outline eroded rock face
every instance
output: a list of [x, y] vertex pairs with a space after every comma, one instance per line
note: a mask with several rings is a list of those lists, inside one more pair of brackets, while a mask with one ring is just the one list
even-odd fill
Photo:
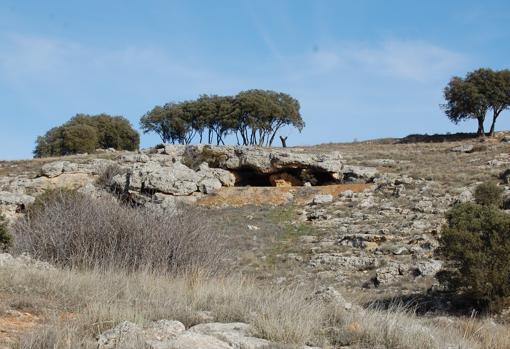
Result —
[[[321, 154], [315, 153], [306, 153], [302, 150], [298, 149], [288, 149], [284, 150], [280, 149], [242, 146], [223, 146], [201, 145], [191, 145], [186, 147], [182, 153], [182, 162], [192, 167], [205, 162], [211, 167], [221, 168], [229, 170], [236, 170], [244, 168], [249, 168], [260, 173], [270, 174], [279, 172], [285, 169], [297, 169], [312, 168], [322, 172], [333, 173], [342, 173], [343, 163], [341, 154], [338, 152], [333, 152]], [[179, 154], [179, 151], [174, 151], [173, 154]]]

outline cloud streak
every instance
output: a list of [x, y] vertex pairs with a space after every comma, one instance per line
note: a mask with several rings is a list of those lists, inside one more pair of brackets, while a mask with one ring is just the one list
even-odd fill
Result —
[[467, 64], [467, 59], [461, 54], [430, 43], [419, 41], [407, 41], [394, 39], [380, 42], [372, 45], [353, 42], [339, 43], [325, 46], [308, 55], [304, 67], [305, 75], [330, 74], [336, 71], [355, 71], [391, 79], [401, 79], [424, 83], [434, 81]]

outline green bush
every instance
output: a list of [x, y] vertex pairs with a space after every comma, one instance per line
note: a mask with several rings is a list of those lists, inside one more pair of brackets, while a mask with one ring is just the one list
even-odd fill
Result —
[[464, 203], [455, 206], [446, 214], [447, 224], [443, 229], [438, 252], [445, 262], [443, 270], [437, 275], [440, 282], [451, 290], [463, 296], [480, 310], [499, 311], [507, 303], [510, 291], [510, 216], [493, 205], [481, 205], [474, 203]]
[[477, 186], [475, 190], [474, 196], [476, 203], [480, 205], [500, 207], [502, 205], [503, 199], [502, 195], [503, 193], [503, 189], [493, 182], [486, 182]]
[[0, 251], [5, 251], [11, 246], [12, 242], [12, 238], [8, 230], [7, 226], [7, 222], [5, 218], [1, 213], [0, 216]]
[[82, 114], [78, 114], [63, 125], [51, 129], [43, 136], [37, 138], [34, 153], [35, 157], [59, 156], [72, 154], [93, 152], [99, 148], [105, 149], [110, 148], [114, 148], [118, 150], [138, 150], [140, 139], [138, 132], [134, 130], [128, 120], [120, 116], [112, 116], [104, 114], [92, 116]]

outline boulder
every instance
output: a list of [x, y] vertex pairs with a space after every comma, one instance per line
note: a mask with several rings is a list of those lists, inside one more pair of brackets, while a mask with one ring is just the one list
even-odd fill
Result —
[[346, 309], [344, 310], [349, 310], [353, 307], [352, 303], [346, 301], [342, 294], [333, 287], [332, 286], [326, 287], [323, 286], [316, 290], [311, 298], [323, 302], [327, 304], [332, 304], [339, 307]]
[[159, 349], [168, 348], [173, 348], [169, 344], [185, 331], [185, 326], [181, 323], [177, 321], [160, 320], [151, 323], [144, 328], [136, 324], [126, 321], [122, 322], [112, 329], [106, 331], [99, 336], [98, 341], [98, 349], [131, 348], [138, 348], [138, 347]]
[[372, 167], [352, 166], [344, 166], [343, 171], [344, 180], [349, 182], [353, 182], [361, 180], [365, 182], [373, 180], [378, 174], [378, 170]]
[[43, 165], [41, 169], [41, 171], [42, 175], [51, 178], [58, 176], [64, 172], [64, 166], [69, 165], [69, 161], [54, 161], [56, 162], [51, 162]]
[[128, 321], [123, 321], [115, 327], [105, 332], [100, 335], [97, 342], [98, 344], [97, 349], [111, 349], [120, 348], [133, 345], [138, 344], [144, 345], [143, 339], [143, 331], [141, 327], [135, 324]]
[[470, 190], [464, 190], [457, 198], [456, 202], [459, 203], [465, 203], [469, 202], [473, 200], [473, 195]]
[[144, 184], [146, 189], [150, 189], [164, 193], [178, 195], [188, 195], [196, 191], [200, 177], [197, 173], [181, 163], [176, 163], [171, 167], [160, 167], [148, 173], [145, 178]]
[[218, 179], [214, 178], [203, 178], [198, 184], [199, 191], [205, 194], [211, 194], [215, 192], [221, 188], [222, 184]]
[[333, 196], [330, 194], [317, 194], [319, 195], [315, 195], [312, 201], [312, 204], [316, 205], [320, 204], [331, 203], [333, 200]]
[[204, 178], [211, 179], [215, 179], [219, 180], [222, 185], [228, 187], [234, 186], [236, 179], [234, 175], [230, 171], [218, 168], [210, 168], [208, 164], [205, 162], [200, 164], [199, 168], [197, 172], [198, 175]]
[[424, 260], [422, 261], [418, 261], [416, 264], [416, 271], [417, 271], [419, 275], [428, 276], [433, 276], [442, 268], [443, 262], [439, 260]]

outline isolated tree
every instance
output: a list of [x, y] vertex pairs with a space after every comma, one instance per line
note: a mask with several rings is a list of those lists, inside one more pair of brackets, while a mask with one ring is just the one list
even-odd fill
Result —
[[51, 129], [43, 136], [37, 138], [34, 153], [35, 157], [59, 156], [79, 153], [92, 152], [99, 148], [114, 148], [118, 150], [134, 150], [138, 149], [140, 140], [138, 132], [134, 130], [128, 120], [120, 116], [112, 116], [105, 114], [101, 114], [93, 116], [82, 114], [78, 114], [67, 122], [60, 126]]
[[489, 134], [494, 137], [496, 121], [502, 112], [510, 107], [510, 70], [495, 71], [487, 68], [481, 68], [468, 73], [465, 78], [453, 77], [443, 91], [446, 102], [442, 106], [450, 120], [455, 123], [472, 118], [477, 119], [478, 123], [478, 135], [484, 134], [484, 123], [487, 111], [492, 111], [492, 120]]
[[510, 98], [509, 94], [510, 90], [510, 71], [506, 70], [499, 71], [495, 71], [491, 69], [481, 68], [467, 74], [466, 81], [474, 85], [479, 93], [483, 96], [489, 110], [491, 110], [493, 115], [489, 134], [494, 137], [496, 120], [502, 112], [510, 106]]
[[443, 91], [446, 104], [441, 105], [450, 120], [456, 124], [467, 119], [476, 119], [478, 122], [478, 126], [477, 135], [484, 135], [484, 124], [486, 113], [488, 109], [488, 102], [485, 96], [479, 90], [473, 81], [468, 80], [458, 77], [453, 77]]

